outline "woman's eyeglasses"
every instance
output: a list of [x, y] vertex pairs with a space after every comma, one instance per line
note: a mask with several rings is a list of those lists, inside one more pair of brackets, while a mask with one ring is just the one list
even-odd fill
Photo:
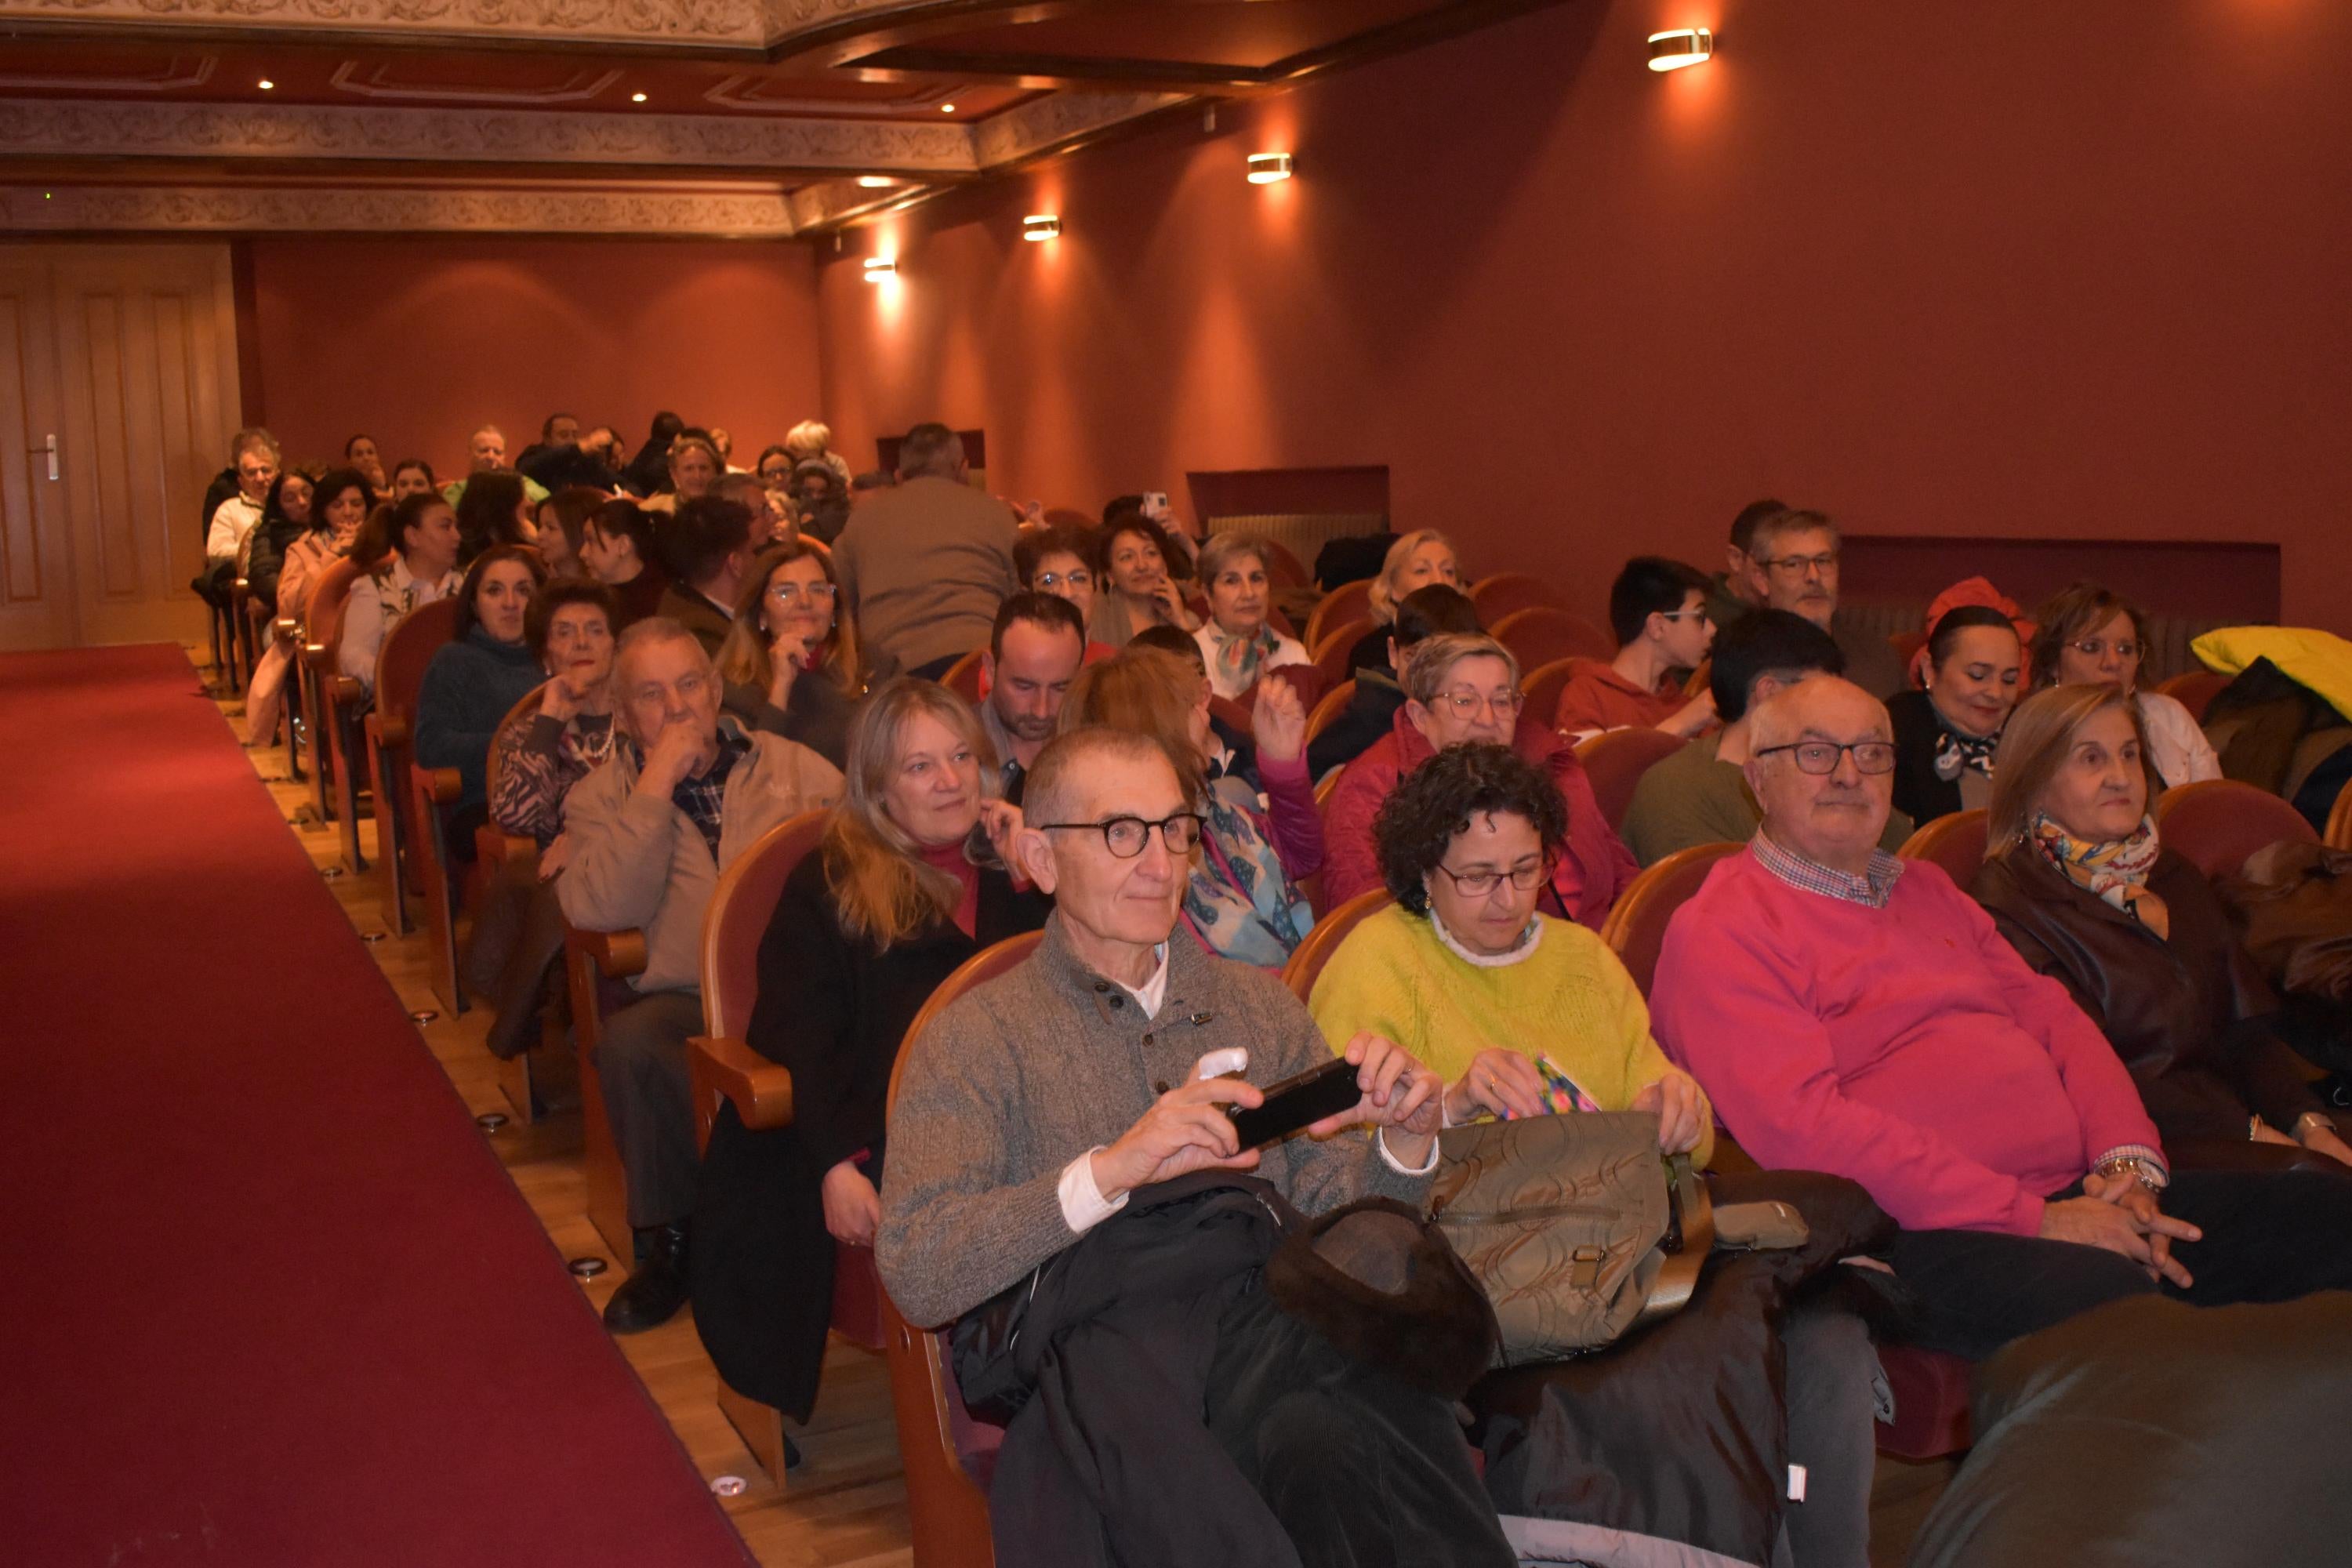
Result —
[[1490, 896], [1507, 880], [1517, 890], [1527, 891], [1546, 881], [1552, 863], [1548, 859], [1517, 865], [1506, 872], [1488, 869], [1457, 872], [1441, 863], [1434, 868], [1450, 879], [1460, 894], [1474, 899]]
[[1488, 695], [1467, 690], [1455, 690], [1438, 694], [1437, 700], [1450, 708], [1456, 716], [1465, 720], [1474, 718], [1482, 707], [1488, 709], [1498, 719], [1507, 720], [1517, 713], [1522, 705], [1522, 695], [1515, 690]]
[[779, 605], [791, 605], [804, 594], [813, 602], [820, 600], [830, 601], [837, 595], [837, 585], [828, 581], [820, 581], [804, 584], [791, 583], [779, 584], [768, 588], [768, 597]]

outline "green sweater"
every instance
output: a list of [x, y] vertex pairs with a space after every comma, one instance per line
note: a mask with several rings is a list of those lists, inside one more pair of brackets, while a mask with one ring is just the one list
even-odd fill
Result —
[[[1643, 868], [1682, 849], [1716, 842], [1747, 843], [1761, 824], [1761, 812], [1738, 765], [1718, 761], [1719, 731], [1697, 738], [1644, 771], [1632, 795], [1619, 836]], [[1880, 845], [1890, 852], [1897, 851], [1914, 830], [1911, 819], [1899, 811], [1891, 812]]]
[[[1541, 916], [1533, 951], [1507, 966], [1475, 965], [1449, 947], [1429, 919], [1393, 905], [1359, 923], [1326, 965], [1311, 994], [1310, 1010], [1326, 1040], [1339, 1050], [1357, 1032], [1370, 1030], [1393, 1041], [1451, 1082], [1459, 1080], [1479, 1052], [1507, 1048], [1528, 1057], [1547, 1056], [1605, 1110], [1626, 1110], [1642, 1089], [1663, 1077], [1672, 1066], [1652, 1036], [1647, 1005], [1625, 967], [1597, 934], [1575, 923]], [[1703, 1166], [1714, 1149], [1711, 1108], [1695, 1159]]]

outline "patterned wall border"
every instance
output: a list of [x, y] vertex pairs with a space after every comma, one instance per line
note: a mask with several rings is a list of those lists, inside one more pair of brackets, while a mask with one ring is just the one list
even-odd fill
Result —
[[377, 234], [511, 234], [784, 238], [796, 232], [788, 201], [780, 194], [540, 188], [526, 193], [355, 188], [323, 194], [318, 189], [15, 186], [0, 186], [0, 229], [22, 231], [218, 233], [357, 232]]
[[388, 36], [410, 38], [526, 40], [542, 44], [552, 36], [574, 42], [614, 43], [652, 47], [732, 47], [772, 50], [803, 34], [896, 11], [931, 9], [937, 0], [0, 0], [0, 21], [156, 33], [179, 28], [232, 29], [243, 35], [282, 37]]

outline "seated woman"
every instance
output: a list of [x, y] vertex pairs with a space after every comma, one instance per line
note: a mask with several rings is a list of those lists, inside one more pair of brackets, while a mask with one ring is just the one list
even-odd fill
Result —
[[2030, 696], [2009, 721], [1993, 775], [1988, 860], [1970, 889], [2004, 936], [2034, 970], [2059, 980], [2110, 1041], [2138, 1085], [2143, 1101], [2175, 1165], [2274, 1164], [2248, 1143], [2297, 1143], [2352, 1165], [2352, 1158], [2292, 1049], [2265, 1025], [2277, 1001], [2232, 932], [2223, 910], [2198, 868], [2161, 845], [2148, 806], [2157, 781], [2141, 718], [2124, 689], [2105, 684], [2061, 686]]
[[825, 1344], [836, 1246], [871, 1247], [879, 1215], [878, 1184], [886, 1160], [885, 1101], [892, 1068], [908, 1025], [940, 983], [982, 948], [1043, 926], [1051, 904], [993, 866], [975, 865], [966, 847], [990, 805], [997, 772], [976, 714], [959, 698], [935, 683], [905, 678], [883, 685], [858, 713], [850, 731], [845, 795], [820, 844], [789, 876], [758, 952], [759, 987], [746, 1042], [793, 1072], [794, 1121], [782, 1130], [747, 1131], [730, 1106], [720, 1108], [700, 1169], [690, 1267], [695, 1324], [720, 1374], [731, 1388], [804, 1420], [815, 1397]]
[[[1013, 548], [1016, 576], [1024, 589], [1063, 598], [1076, 607], [1082, 622], [1091, 624], [1097, 598], [1097, 581], [1090, 561], [1096, 550], [1087, 534], [1071, 526], [1021, 530]], [[1090, 636], [1083, 661], [1092, 664], [1118, 650]]]
[[393, 472], [389, 489], [378, 496], [379, 503], [395, 504], [412, 494], [429, 492], [438, 494], [440, 488], [436, 475], [430, 463], [423, 458], [412, 458], [397, 464]]
[[613, 591], [617, 616], [616, 633], [655, 614], [668, 586], [668, 577], [657, 563], [653, 517], [635, 501], [619, 498], [599, 506], [583, 526], [579, 549], [580, 561], [588, 574]]
[[1416, 589], [1397, 604], [1390, 625], [1379, 630], [1383, 647], [1378, 668], [1361, 664], [1355, 670], [1352, 689], [1343, 713], [1309, 742], [1309, 773], [1319, 781], [1330, 770], [1352, 762], [1390, 732], [1406, 697], [1391, 670], [1401, 665], [1406, 650], [1430, 637], [1444, 633], [1477, 635], [1483, 631], [1475, 608], [1460, 590], [1440, 581]]
[[1906, 689], [1886, 700], [1898, 754], [1893, 782], [1894, 807], [1919, 825], [1946, 815], [1986, 807], [1991, 795], [1995, 751], [2020, 691], [2022, 649], [2014, 624], [1998, 609], [1971, 605], [1952, 609], [1937, 621], [1927, 646], [1928, 681], [1925, 689]]
[[770, 546], [753, 557], [716, 664], [726, 685], [723, 705], [748, 725], [806, 744], [837, 767], [845, 767], [852, 716], [866, 687], [848, 605], [842, 604], [829, 553], [806, 542]]
[[607, 500], [604, 492], [587, 486], [574, 485], [558, 489], [537, 505], [535, 520], [535, 542], [549, 580], [589, 575], [580, 558], [580, 546], [588, 521]]
[[1199, 575], [1209, 603], [1210, 618], [1194, 632], [1206, 660], [1215, 695], [1234, 700], [1245, 694], [1265, 670], [1289, 665], [1307, 665], [1311, 662], [1302, 644], [1270, 625], [1271, 591], [1262, 542], [1248, 534], [1228, 533], [1212, 537], [1199, 552]]
[[[307, 524], [289, 534], [267, 534], [256, 541], [248, 566], [249, 593], [257, 600], [266, 594], [278, 619], [300, 621], [319, 575], [336, 559], [351, 552], [369, 510], [371, 488], [364, 475], [353, 468], [328, 471], [310, 490]], [[277, 731], [286, 682], [292, 672], [293, 647], [273, 637], [255, 670], [247, 696], [247, 743], [266, 745]]]
[[405, 614], [457, 591], [462, 579], [456, 568], [461, 540], [452, 507], [441, 496], [429, 490], [403, 498], [388, 519], [384, 558], [354, 582], [344, 605], [336, 668], [372, 695], [377, 658], [386, 636]]
[[532, 839], [541, 850], [541, 874], [551, 877], [561, 867], [561, 853], [553, 849], [562, 826], [562, 803], [572, 785], [611, 756], [614, 745], [613, 700], [609, 684], [616, 639], [612, 595], [599, 584], [568, 579], [549, 583], [532, 598], [525, 623], [525, 645], [546, 679], [540, 702], [525, 714], [499, 727], [492, 742], [491, 773], [496, 782], [488, 803], [490, 822], [505, 834]]
[[1097, 590], [1089, 627], [1090, 638], [1119, 649], [1139, 631], [1152, 626], [1171, 626], [1191, 634], [1202, 624], [1186, 604], [1168, 568], [1171, 542], [1160, 525], [1137, 514], [1125, 514], [1105, 530], [1099, 539], [1096, 577]]
[[2138, 671], [2148, 647], [2145, 616], [2136, 605], [2093, 584], [2077, 584], [2042, 605], [2033, 615], [2038, 626], [2030, 648], [2033, 688], [2084, 684], [2106, 684], [2130, 695], [2147, 737], [2148, 757], [2166, 788], [2222, 777], [2219, 757], [2197, 721], [2176, 698], [2137, 689]]
[[501, 470], [470, 475], [455, 506], [462, 544], [458, 566], [466, 569], [484, 550], [503, 545], [537, 546], [538, 531], [533, 517], [534, 506], [521, 475]]
[[641, 504], [647, 512], [672, 514], [682, 502], [706, 495], [725, 471], [725, 465], [713, 442], [700, 434], [682, 433], [673, 439], [667, 452], [667, 468], [672, 489], [649, 497]]
[[425, 672], [417, 698], [415, 756], [423, 767], [456, 769], [461, 779], [460, 797], [447, 807], [448, 849], [457, 858], [469, 862], [475, 858], [474, 830], [488, 820], [487, 765], [493, 739], [510, 710], [542, 682], [543, 671], [525, 636], [530, 606], [544, 578], [536, 555], [526, 547], [509, 544], [487, 549], [468, 569], [458, 591], [453, 639], [436, 652]]
[[1507, 649], [1488, 637], [1447, 634], [1424, 639], [1407, 654], [1402, 681], [1406, 696], [1389, 733], [1347, 766], [1328, 801], [1325, 816], [1328, 851], [1323, 887], [1328, 907], [1382, 885], [1372, 825], [1378, 810], [1400, 782], [1447, 747], [1466, 742], [1505, 743], [1548, 773], [1562, 800], [1568, 825], [1565, 851], [1555, 858], [1547, 883], [1554, 910], [1596, 931], [1639, 867], [1606, 821], [1575, 750], [1546, 724], [1523, 711], [1517, 662]]
[[1202, 947], [1224, 958], [1277, 970], [1314, 925], [1314, 914], [1297, 885], [1323, 864], [1323, 835], [1304, 757], [1305, 716], [1297, 693], [1279, 681], [1261, 686], [1254, 715], [1255, 764], [1268, 804], [1261, 812], [1253, 787], [1230, 773], [1211, 777], [1208, 768], [1212, 737], [1208, 692], [1193, 667], [1154, 647], [1130, 647], [1110, 660], [1082, 669], [1065, 698], [1058, 722], [1062, 731], [1097, 724], [1150, 735], [1165, 749], [1202, 816], [1201, 848], [1193, 858], [1181, 917]]
[[1454, 546], [1444, 532], [1424, 528], [1402, 536], [1388, 549], [1381, 570], [1369, 588], [1369, 605], [1373, 625], [1352, 647], [1348, 660], [1352, 670], [1374, 670], [1393, 680], [1399, 672], [1391, 660], [1388, 642], [1399, 605], [1414, 592], [1435, 584], [1466, 592]]
[[278, 584], [285, 554], [297, 540], [313, 530], [315, 486], [310, 477], [292, 468], [279, 473], [269, 489], [259, 524], [246, 536], [242, 574], [246, 580], [248, 611], [264, 624], [276, 614]]

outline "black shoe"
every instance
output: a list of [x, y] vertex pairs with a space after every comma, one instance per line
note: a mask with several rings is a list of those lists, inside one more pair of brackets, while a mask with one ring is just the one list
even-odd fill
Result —
[[687, 1303], [689, 1292], [687, 1269], [688, 1227], [682, 1221], [651, 1228], [644, 1258], [625, 1283], [612, 1296], [602, 1316], [606, 1328], [615, 1334], [625, 1334], [647, 1331], [667, 1321]]

